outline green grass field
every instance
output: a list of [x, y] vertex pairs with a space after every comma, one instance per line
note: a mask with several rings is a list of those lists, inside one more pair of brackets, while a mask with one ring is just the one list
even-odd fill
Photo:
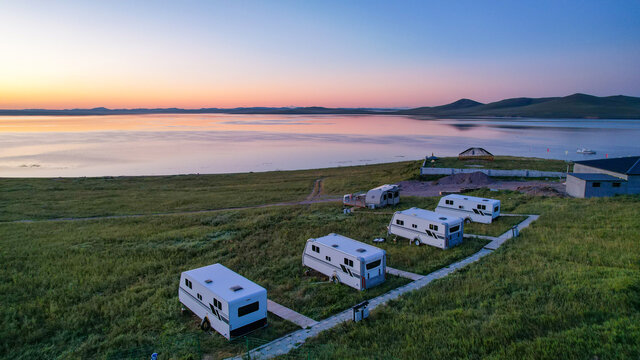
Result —
[[535, 158], [504, 156], [495, 156], [493, 161], [483, 160], [460, 160], [456, 157], [446, 157], [438, 160], [433, 163], [434, 166], [440, 168], [473, 168], [468, 165], [478, 166], [482, 168], [506, 170], [513, 169], [522, 169], [546, 171], [566, 172], [567, 168], [567, 162], [560, 160], [556, 160]]
[[542, 214], [539, 220], [496, 252], [460, 271], [408, 295], [377, 311], [365, 323], [347, 324], [324, 333], [300, 349], [300, 353], [313, 353], [318, 358], [345, 359], [410, 359], [421, 358], [512, 359], [637, 359], [640, 355], [640, 244], [638, 240], [640, 197], [620, 197], [605, 199], [588, 199], [531, 198], [502, 191], [501, 196], [516, 198], [519, 204], [511, 211]]
[[[409, 281], [391, 276], [384, 285], [363, 292], [326, 283], [323, 277], [302, 275], [301, 256], [305, 240], [335, 232], [371, 243], [373, 237], [384, 236], [393, 209], [360, 210], [346, 216], [338, 202], [193, 214], [64, 222], [0, 223], [0, 290], [1, 298], [0, 359], [55, 358], [104, 358], [127, 349], [148, 348], [165, 341], [175, 358], [193, 358], [194, 346], [182, 344], [183, 339], [198, 338], [201, 352], [219, 358], [241, 352], [246, 345], [200, 332], [195, 317], [181, 315], [177, 292], [180, 271], [219, 262], [266, 287], [272, 300], [319, 320]], [[640, 197], [593, 199], [536, 198], [513, 192], [476, 191], [470, 194], [501, 199], [503, 212], [542, 215], [532, 226], [495, 253], [457, 273], [375, 311], [367, 322], [338, 326], [302, 348], [322, 358], [514, 358], [557, 358], [566, 352], [568, 358], [637, 358], [640, 339], [640, 243], [638, 239]], [[0, 179], [1, 220], [166, 212], [232, 207], [305, 199], [317, 178], [324, 178], [325, 195], [339, 194], [416, 176], [418, 161], [368, 166], [275, 173], [144, 178], [54, 179]], [[380, 246], [387, 250], [389, 266], [425, 274], [473, 254], [487, 242], [474, 239], [447, 251], [424, 246], [418, 247], [388, 240]], [[270, 315], [268, 327], [250, 336], [267, 341], [297, 329], [293, 324]], [[495, 235], [512, 224], [499, 222], [490, 226], [471, 224], [475, 234]], [[402, 198], [400, 207], [435, 207], [435, 198]], [[199, 190], [191, 195], [190, 185]]]

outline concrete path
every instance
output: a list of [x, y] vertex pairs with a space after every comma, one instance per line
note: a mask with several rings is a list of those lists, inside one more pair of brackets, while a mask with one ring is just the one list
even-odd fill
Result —
[[[250, 357], [253, 359], [268, 359], [286, 354], [292, 350], [298, 348], [309, 338], [316, 336], [322, 332], [352, 319], [352, 310], [348, 309], [338, 314], [318, 322], [308, 328], [296, 331], [250, 351]], [[386, 304], [388, 301], [396, 299], [405, 293], [425, 287], [433, 281], [445, 277], [453, 272], [470, 264], [493, 252], [494, 251], [487, 246], [471, 256], [424, 276], [410, 283], [390, 291], [369, 301], [369, 309], [373, 310], [379, 306]], [[508, 239], [512, 237], [512, 232], [510, 229], [491, 243], [496, 248], [498, 247]], [[539, 215], [529, 215], [526, 219], [518, 225], [519, 230], [525, 228], [532, 222], [538, 219]], [[238, 360], [243, 360], [243, 354], [229, 359]]]
[[[485, 246], [485, 249], [495, 250], [501, 246], [502, 244], [513, 236], [511, 229], [506, 232]], [[531, 223], [539, 218], [539, 215], [529, 215], [526, 219], [517, 225], [518, 230], [520, 231], [525, 228], [529, 226]]]
[[405, 278], [412, 280], [418, 280], [423, 277], [425, 276], [401, 270], [393, 268], [392, 268], [388, 266], [386, 268], [386, 273], [397, 276]]
[[269, 299], [267, 301], [267, 310], [277, 316], [284, 319], [296, 324], [304, 329], [311, 326], [316, 325], [318, 322], [314, 320], [296, 312]]
[[495, 237], [487, 236], [483, 235], [467, 234], [463, 234], [463, 237], [466, 238], [476, 238], [488, 240], [492, 241], [498, 239]]

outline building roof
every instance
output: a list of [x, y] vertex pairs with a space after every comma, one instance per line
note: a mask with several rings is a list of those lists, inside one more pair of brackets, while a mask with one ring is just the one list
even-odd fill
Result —
[[473, 156], [485, 156], [490, 155], [488, 156], [493, 156], [493, 154], [492, 154], [483, 148], [477, 147], [472, 147], [465, 150], [458, 155]]
[[318, 238], [312, 239], [311, 240], [336, 249], [348, 255], [365, 258], [365, 260], [372, 257], [378, 257], [385, 254], [385, 251], [377, 247], [353, 239], [334, 233]]
[[[220, 264], [214, 264], [182, 272], [187, 275], [192, 279], [213, 292], [225, 301], [229, 302], [261, 292], [267, 292], [264, 288]], [[234, 290], [238, 287], [242, 288], [239, 290]]]
[[570, 173], [567, 175], [573, 176], [582, 180], [589, 181], [616, 181], [620, 182], [625, 180], [617, 177], [606, 174], [598, 173]]
[[416, 217], [422, 219], [439, 223], [444, 223], [450, 225], [456, 225], [462, 221], [462, 219], [458, 217], [447, 215], [440, 214], [432, 211], [413, 207], [405, 210], [396, 212], [397, 213], [410, 216]]
[[461, 200], [470, 200], [475, 201], [481, 203], [488, 203], [493, 205], [497, 205], [500, 204], [500, 200], [483, 198], [479, 197], [470, 196], [457, 194], [451, 194], [443, 197], [444, 200], [444, 198], [448, 199]]
[[629, 175], [640, 175], [640, 156], [632, 156], [626, 157], [592, 160], [581, 161], [577, 161], [574, 163], [605, 170]]

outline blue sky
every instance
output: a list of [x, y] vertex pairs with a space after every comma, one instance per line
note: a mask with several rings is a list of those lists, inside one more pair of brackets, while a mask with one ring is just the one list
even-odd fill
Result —
[[82, 1], [13, 2], [0, 3], [0, 24], [4, 50], [0, 62], [0, 108], [109, 106], [114, 107], [160, 106], [198, 107], [319, 105], [330, 106], [408, 106], [437, 105], [465, 97], [484, 102], [519, 96], [560, 96], [580, 92], [602, 95], [640, 95], [640, 1], [273, 1], [207, 1], [161, 2], [135, 1], [92, 2]]

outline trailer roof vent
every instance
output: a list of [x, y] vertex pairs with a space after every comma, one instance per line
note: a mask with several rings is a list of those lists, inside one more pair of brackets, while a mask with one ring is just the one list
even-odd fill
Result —
[[464, 199], [467, 200], [469, 199], [465, 197]]
[[356, 251], [360, 253], [362, 253], [366, 252], [366, 250], [362, 248], [358, 248]]
[[483, 199], [482, 201], [488, 202], [488, 199]]
[[205, 283], [209, 284], [213, 282], [212, 281], [211, 279], [207, 279], [206, 278]]
[[235, 292], [237, 292], [243, 289], [241, 286], [235, 285], [237, 286], [232, 286], [230, 289]]
[[445, 217], [439, 217], [440, 220], [447, 220], [447, 218]]
[[332, 246], [333, 248], [337, 248], [338, 246], [338, 244], [333, 244]]

